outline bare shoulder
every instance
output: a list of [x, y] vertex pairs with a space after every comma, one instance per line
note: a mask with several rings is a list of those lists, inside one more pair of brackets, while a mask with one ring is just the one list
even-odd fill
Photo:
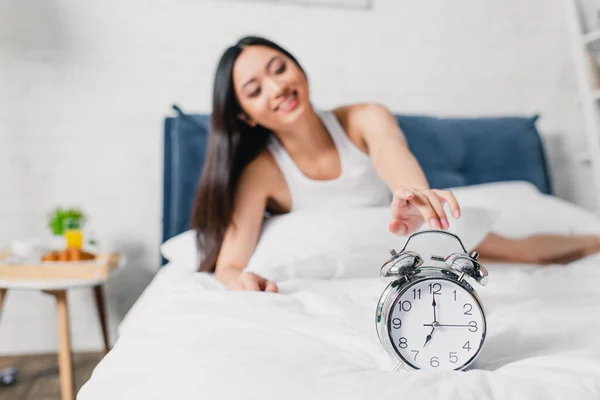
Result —
[[239, 180], [237, 198], [242, 199], [253, 198], [266, 203], [266, 208], [273, 212], [280, 213], [289, 211], [291, 204], [291, 197], [284, 177], [271, 153], [265, 148], [261, 153], [244, 168]]
[[385, 120], [389, 120], [395, 116], [383, 105], [376, 103], [357, 103], [348, 105], [341, 106], [333, 110], [334, 114], [351, 140], [360, 148], [364, 151], [368, 153], [368, 146], [365, 140], [365, 136], [372, 127], [377, 126], [380, 121]]
[[393, 115], [387, 107], [381, 104], [375, 103], [356, 103], [358, 104], [345, 105], [337, 108], [333, 111], [340, 122], [345, 129], [359, 129], [363, 126], [368, 125], [368, 123], [382, 118], [388, 118]]
[[253, 186], [259, 187], [268, 191], [281, 173], [273, 157], [268, 150], [265, 149], [256, 156], [243, 170], [240, 177], [240, 184], [251, 182]]

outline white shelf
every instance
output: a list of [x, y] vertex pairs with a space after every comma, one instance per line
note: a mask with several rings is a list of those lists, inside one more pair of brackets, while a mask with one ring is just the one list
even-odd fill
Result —
[[588, 47], [592, 52], [600, 52], [600, 29], [596, 30], [588, 33], [584, 35], [582, 35], [582, 39], [583, 41]]
[[600, 28], [584, 34], [580, 16], [586, 11], [579, 0], [565, 0], [567, 21], [572, 43], [571, 49], [578, 89], [580, 96], [584, 127], [587, 141], [586, 149], [584, 153], [577, 155], [577, 161], [587, 164], [591, 167], [593, 191], [596, 198], [596, 211], [600, 212], [600, 88], [597, 88], [600, 84], [596, 55], [600, 55]]
[[600, 29], [598, 29], [582, 35], [583, 39], [584, 42], [589, 44], [597, 40], [600, 40]]

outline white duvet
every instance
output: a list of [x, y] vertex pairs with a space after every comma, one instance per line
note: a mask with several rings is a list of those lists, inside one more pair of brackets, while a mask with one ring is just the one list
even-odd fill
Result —
[[[394, 363], [380, 346], [375, 329], [374, 314], [377, 301], [385, 285], [379, 278], [332, 280], [293, 280], [279, 283], [280, 294], [226, 291], [209, 274], [190, 274], [174, 265], [167, 266], [160, 272], [138, 301], [120, 328], [120, 338], [78, 394], [78, 400], [115, 399], [507, 399], [600, 399], [600, 255], [594, 255], [565, 266], [546, 266], [488, 264], [490, 282], [486, 288], [476, 287], [487, 310], [488, 335], [480, 356], [469, 372], [392, 371]], [[539, 195], [521, 210], [509, 186], [488, 187], [484, 197], [475, 189], [461, 194], [461, 204], [488, 202], [488, 206], [503, 212], [495, 228], [495, 232], [513, 236], [542, 232], [569, 233], [600, 233], [600, 220], [591, 214], [557, 199]]]

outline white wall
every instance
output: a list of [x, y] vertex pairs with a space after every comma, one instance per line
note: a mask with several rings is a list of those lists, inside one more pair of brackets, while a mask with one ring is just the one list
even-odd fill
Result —
[[[189, 111], [209, 112], [214, 68], [222, 50], [243, 34], [254, 33], [272, 38], [293, 52], [308, 70], [314, 103], [325, 108], [343, 103], [371, 101], [383, 103], [396, 112], [470, 116], [543, 113], [539, 125], [548, 142], [565, 150], [562, 156], [552, 153], [552, 163], [560, 197], [591, 205], [586, 172], [567, 158], [585, 147], [571, 62], [562, 0], [466, 0], [444, 1], [374, 0], [374, 8], [368, 12], [256, 2], [163, 0], [147, 1], [3, 0], [0, 4], [0, 236], [0, 245], [7, 245], [11, 239], [45, 234], [45, 213], [58, 204], [82, 206], [90, 215], [92, 224], [105, 248], [125, 248], [131, 261], [122, 275], [108, 284], [109, 308], [113, 330], [158, 268], [161, 218], [162, 122], [174, 101]], [[42, 352], [55, 350], [56, 330], [52, 299], [36, 293], [10, 292], [0, 328], [0, 353]], [[100, 349], [100, 337], [90, 292], [81, 290], [70, 293], [74, 350]]]

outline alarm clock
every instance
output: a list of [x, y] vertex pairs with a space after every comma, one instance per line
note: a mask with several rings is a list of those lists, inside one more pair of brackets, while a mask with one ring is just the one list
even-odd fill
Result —
[[[392, 279], [381, 295], [376, 310], [376, 328], [381, 345], [397, 363], [395, 370], [402, 368], [413, 370], [465, 370], [479, 355], [486, 337], [486, 319], [481, 300], [469, 282], [486, 285], [489, 273], [478, 261], [478, 252], [468, 253], [458, 235], [442, 230], [428, 230], [415, 233], [408, 237], [401, 251], [390, 250], [391, 259], [384, 263], [380, 272], [382, 278]], [[434, 252], [428, 256], [410, 250], [409, 243], [421, 235], [443, 235], [443, 239], [454, 246], [449, 254], [436, 254], [435, 246], [428, 246]], [[435, 238], [427, 237], [428, 243]]]

